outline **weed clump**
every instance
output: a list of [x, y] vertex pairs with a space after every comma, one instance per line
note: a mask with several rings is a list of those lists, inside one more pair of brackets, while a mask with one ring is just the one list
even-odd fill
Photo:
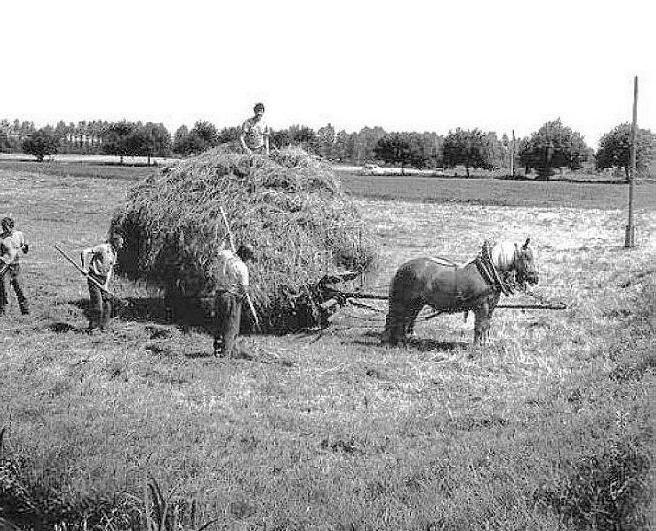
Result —
[[650, 467], [650, 458], [638, 442], [628, 439], [617, 441], [609, 447], [593, 455], [582, 456], [567, 475], [553, 488], [542, 490], [537, 496], [539, 500], [555, 509], [565, 523], [579, 528], [607, 530], [620, 529], [642, 529], [645, 523], [645, 513], [644, 508], [648, 505], [652, 492], [648, 485], [648, 475]]
[[114, 217], [111, 228], [121, 230], [125, 238], [125, 249], [119, 257], [119, 270], [133, 278], [144, 279], [163, 288], [171, 307], [186, 313], [196, 301], [210, 301], [215, 291], [215, 279], [218, 272], [217, 255], [225, 244], [227, 233], [220, 209], [225, 212], [237, 243], [246, 243], [254, 247], [256, 261], [249, 266], [251, 273], [251, 295], [265, 331], [284, 332], [318, 324], [320, 295], [316, 288], [319, 279], [343, 269], [363, 271], [373, 264], [376, 253], [373, 235], [364, 223], [355, 205], [341, 193], [339, 180], [330, 167], [298, 148], [290, 148], [275, 152], [271, 157], [241, 154], [218, 148], [182, 162], [143, 181], [132, 190], [125, 205]]
[[2, 442], [3, 429], [0, 433], [0, 528], [7, 522], [22, 529], [57, 529], [60, 524], [65, 524], [60, 529], [107, 529], [106, 524], [111, 523], [114, 529], [129, 529], [136, 520], [138, 513], [129, 500], [118, 497], [96, 495], [74, 498], [69, 494], [65, 494], [54, 488], [35, 482], [29, 476], [30, 462], [3, 451]]

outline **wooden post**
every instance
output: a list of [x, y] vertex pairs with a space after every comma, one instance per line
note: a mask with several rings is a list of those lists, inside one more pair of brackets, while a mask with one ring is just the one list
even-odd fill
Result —
[[637, 126], [637, 110], [638, 88], [638, 77], [634, 76], [634, 91], [633, 112], [630, 143], [630, 165], [629, 188], [628, 224], [625, 229], [625, 248], [631, 248], [635, 246], [635, 232], [633, 204], [634, 192], [634, 188], [636, 177], [636, 148]]
[[510, 173], [511, 177], [514, 177], [514, 163], [515, 143], [515, 139], [514, 128], [512, 131], [511, 156], [510, 159]]

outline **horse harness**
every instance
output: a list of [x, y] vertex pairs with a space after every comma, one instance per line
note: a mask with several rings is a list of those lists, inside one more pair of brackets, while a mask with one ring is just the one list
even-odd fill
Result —
[[[491, 247], [490, 242], [486, 240], [479, 255], [470, 263], [475, 265], [484, 282], [488, 284], [494, 291], [502, 293], [507, 296], [514, 292], [514, 282], [512, 273], [500, 273], [494, 264], [491, 258], [490, 251]], [[480, 296], [463, 297], [459, 282], [456, 280], [453, 293], [455, 301], [451, 308], [443, 310], [441, 313], [459, 311], [463, 307], [479, 298]], [[438, 264], [456, 269], [460, 269], [456, 263], [450, 260], [442, 258], [431, 258], [430, 259]], [[467, 310], [465, 310], [465, 319], [467, 314]]]
[[505, 295], [508, 296], [514, 293], [514, 275], [510, 273], [503, 275], [504, 279], [499, 273], [491, 258], [490, 252], [491, 246], [488, 240], [485, 240], [482, 247], [481, 252], [474, 261], [480, 274], [487, 283]]

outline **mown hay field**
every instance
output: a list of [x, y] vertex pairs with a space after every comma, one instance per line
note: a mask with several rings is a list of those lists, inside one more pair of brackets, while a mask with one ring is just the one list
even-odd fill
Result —
[[[382, 244], [380, 269], [365, 278], [366, 290], [383, 292], [397, 265], [419, 254], [440, 255], [464, 262], [476, 255], [484, 238], [532, 238], [541, 268], [538, 294], [570, 305], [564, 312], [500, 310], [494, 316], [488, 348], [470, 348], [473, 320], [457, 315], [421, 322], [410, 348], [384, 348], [378, 344], [385, 314], [347, 306], [324, 333], [248, 337], [255, 361], [214, 359], [209, 335], [167, 323], [156, 292], [120, 279], [115, 292], [131, 299], [107, 334], [85, 335], [85, 282], [51, 247], [56, 242], [76, 256], [80, 248], [102, 240], [114, 210], [124, 201], [131, 182], [0, 169], [2, 215], [12, 213], [32, 243], [22, 269], [34, 314], [20, 317], [14, 298], [0, 325], [0, 428], [5, 428], [0, 466], [0, 516], [36, 529], [67, 520], [70, 528], [123, 529], [138, 525], [136, 516], [144, 514], [144, 488], [151, 477], [171, 496], [169, 506], [189, 530], [215, 518], [214, 529], [647, 529], [653, 524], [653, 448], [655, 359], [652, 347], [656, 317], [656, 213], [642, 206], [637, 213], [639, 247], [630, 251], [622, 248], [625, 213], [609, 203], [605, 185], [590, 185], [598, 202], [516, 206], [388, 200], [359, 197], [357, 203]], [[443, 189], [453, 195], [454, 182], [443, 181]]]

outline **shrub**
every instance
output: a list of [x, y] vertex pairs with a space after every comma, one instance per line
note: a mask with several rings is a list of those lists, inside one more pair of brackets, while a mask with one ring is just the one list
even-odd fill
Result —
[[35, 156], [39, 162], [42, 162], [46, 156], [56, 154], [59, 147], [59, 140], [53, 132], [45, 128], [44, 128], [37, 131], [25, 139], [22, 144], [22, 149], [24, 153]]

